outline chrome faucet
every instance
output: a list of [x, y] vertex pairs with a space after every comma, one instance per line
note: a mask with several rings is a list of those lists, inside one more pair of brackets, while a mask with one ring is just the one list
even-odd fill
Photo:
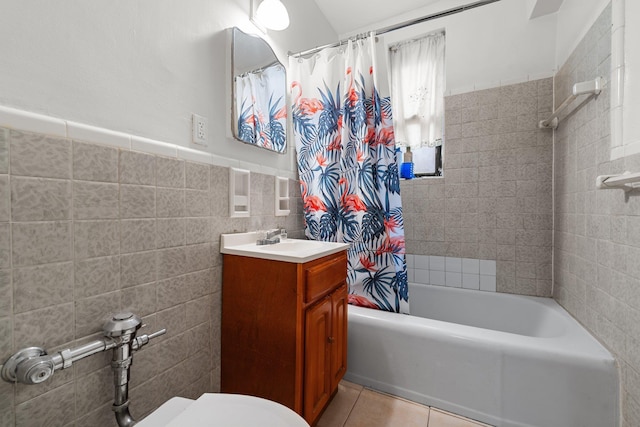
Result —
[[151, 334], [146, 334], [136, 337], [136, 333], [142, 325], [141, 318], [129, 312], [121, 312], [114, 315], [103, 327], [104, 338], [89, 343], [75, 348], [66, 349], [49, 355], [45, 349], [38, 347], [31, 347], [22, 349], [12, 356], [3, 364], [0, 376], [3, 380], [13, 383], [38, 384], [48, 380], [56, 370], [65, 369], [71, 367], [73, 362], [103, 351], [113, 349], [113, 355], [111, 366], [114, 372], [115, 397], [112, 409], [115, 413], [117, 423], [121, 427], [131, 427], [136, 423], [129, 411], [128, 387], [129, 377], [129, 370], [132, 363], [133, 353], [148, 343], [150, 340], [166, 333], [166, 328]]
[[258, 239], [256, 242], [257, 245], [267, 245], [276, 244], [280, 242], [282, 237], [286, 236], [286, 229], [277, 229], [266, 232], [266, 237], [263, 239]]

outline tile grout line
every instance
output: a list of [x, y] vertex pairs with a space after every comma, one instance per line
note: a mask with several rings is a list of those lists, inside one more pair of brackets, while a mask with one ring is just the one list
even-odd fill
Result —
[[479, 427], [483, 426], [494, 427], [490, 425], [482, 423], [474, 419], [465, 417], [445, 410], [416, 402], [394, 395], [366, 387], [363, 387], [361, 391], [359, 392], [358, 397], [354, 403], [345, 422], [342, 427], [346, 426], [348, 420], [363, 391], [366, 390], [383, 395], [388, 396], [395, 400], [402, 401], [427, 408], [428, 412], [427, 423], [425, 427], [428, 427], [431, 420], [432, 411], [436, 411], [448, 417], [457, 419], [468, 423], [475, 427], [475, 426]]
[[358, 396], [351, 407], [347, 416], [341, 427], [345, 427], [346, 426], [353, 411], [353, 410], [355, 407], [361, 396], [362, 392], [365, 388], [364, 387], [359, 391]]

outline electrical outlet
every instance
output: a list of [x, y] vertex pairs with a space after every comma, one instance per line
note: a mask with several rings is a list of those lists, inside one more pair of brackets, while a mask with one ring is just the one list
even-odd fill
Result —
[[192, 113], [192, 142], [197, 145], [207, 146], [207, 135], [208, 131], [207, 120], [203, 117]]

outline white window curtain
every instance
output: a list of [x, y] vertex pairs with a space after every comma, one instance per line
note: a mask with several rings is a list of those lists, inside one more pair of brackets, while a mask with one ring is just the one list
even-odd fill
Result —
[[409, 146], [412, 150], [424, 147], [433, 147], [442, 145], [444, 114], [444, 99], [445, 71], [444, 67], [445, 36], [444, 32], [438, 32], [419, 39], [400, 43], [390, 47], [391, 91], [395, 134], [398, 145]]

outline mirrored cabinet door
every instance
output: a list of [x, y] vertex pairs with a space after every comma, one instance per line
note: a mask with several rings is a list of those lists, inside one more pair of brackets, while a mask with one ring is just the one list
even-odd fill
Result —
[[234, 27], [232, 35], [232, 70], [233, 74], [232, 91], [232, 125], [234, 137], [243, 142], [280, 153], [286, 152], [287, 120], [286, 93], [286, 71], [267, 42], [260, 37], [247, 34]]

